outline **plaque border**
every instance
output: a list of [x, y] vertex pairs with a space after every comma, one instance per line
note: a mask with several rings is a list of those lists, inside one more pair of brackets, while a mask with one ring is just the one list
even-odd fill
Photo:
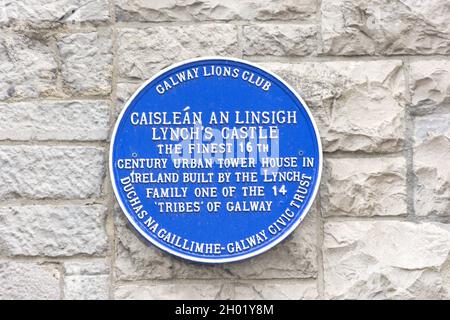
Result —
[[[114, 191], [114, 195], [122, 211], [135, 230], [148, 241], [160, 249], [181, 258], [196, 262], [211, 264], [219, 264], [244, 260], [261, 254], [269, 250], [280, 243], [296, 229], [308, 214], [316, 198], [319, 188], [321, 180], [323, 163], [323, 153], [321, 139], [317, 125], [307, 104], [294, 88], [273, 72], [255, 63], [245, 60], [233, 57], [215, 56], [204, 56], [183, 60], [165, 67], [143, 83], [126, 102], [117, 118], [110, 138], [109, 157], [109, 167], [110, 181]], [[269, 74], [288, 88], [302, 104], [308, 115], [312, 124], [317, 138], [319, 163], [317, 179], [312, 195], [309, 202], [305, 208], [303, 213], [294, 224], [281, 234], [281, 236], [267, 245], [255, 251], [234, 257], [224, 258], [201, 258], [182, 253], [174, 250], [169, 247], [164, 245], [153, 239], [140, 228], [126, 209], [118, 192], [114, 175], [112, 157], [113, 159], [113, 149], [118, 127], [122, 120], [123, 116], [131, 103], [142, 90], [151, 82], [163, 74], [173, 69], [189, 63], [202, 61], [207, 60], [217, 60], [232, 61], [252, 66], [261, 70]]]

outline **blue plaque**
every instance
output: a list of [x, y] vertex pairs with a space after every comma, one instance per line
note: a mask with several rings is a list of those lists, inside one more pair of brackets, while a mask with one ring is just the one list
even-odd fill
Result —
[[120, 206], [134, 228], [147, 240], [158, 247], [177, 256], [198, 262], [219, 263], [241, 260], [262, 253], [285, 239], [302, 221], [312, 204], [318, 189], [322, 166], [322, 152], [318, 131], [307, 105], [292, 88], [276, 75], [249, 62], [229, 58], [213, 57], [184, 61], [165, 69], [143, 84], [127, 102], [118, 119], [112, 136], [110, 152], [110, 171], [113, 188]]

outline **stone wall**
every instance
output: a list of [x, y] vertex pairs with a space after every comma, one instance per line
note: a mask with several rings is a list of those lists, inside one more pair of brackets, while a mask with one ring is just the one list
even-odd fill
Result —
[[[34, 299], [223, 298], [311, 299], [324, 298], [450, 298], [450, 2], [445, 0], [229, 0], [95, 0], [0, 0], [0, 299], [30, 298]], [[108, 148], [112, 124], [125, 101], [141, 83], [162, 68], [180, 60], [205, 55], [218, 55], [242, 58], [258, 63], [279, 74], [298, 90], [310, 106], [318, 123], [324, 147], [324, 172], [319, 195], [307, 219], [286, 241], [264, 254], [244, 262], [214, 266], [198, 265], [172, 257], [145, 243], [130, 229], [115, 202], [108, 174]]]

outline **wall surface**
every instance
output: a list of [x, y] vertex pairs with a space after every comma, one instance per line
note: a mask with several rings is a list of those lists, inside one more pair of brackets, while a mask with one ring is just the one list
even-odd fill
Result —
[[[53, 0], [0, 0], [0, 299], [84, 299], [265, 298], [269, 299], [366, 298], [450, 298], [450, 2], [446, 0], [241, 0]], [[164, 67], [181, 60], [204, 55], [218, 55], [242, 58], [261, 64], [286, 79], [305, 98], [318, 122], [324, 149], [324, 172], [319, 195], [309, 216], [287, 240], [261, 256], [239, 263], [211, 266], [193, 264], [170, 256], [143, 242], [128, 226], [115, 201], [108, 173], [108, 151], [111, 128], [124, 102], [142, 82]]]

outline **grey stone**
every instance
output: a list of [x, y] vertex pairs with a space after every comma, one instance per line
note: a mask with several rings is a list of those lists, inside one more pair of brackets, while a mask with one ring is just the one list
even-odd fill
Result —
[[[450, 2], [446, 0], [370, 0], [154, 0], [0, 0], [0, 202], [0, 299], [107, 299], [111, 298], [180, 299], [450, 299], [450, 165]], [[278, 74], [298, 92], [310, 108], [319, 128], [325, 157], [320, 194], [308, 217], [288, 238], [263, 254], [240, 262], [214, 265], [190, 262], [167, 253], [148, 243], [128, 223], [120, 208], [110, 217], [111, 186], [106, 182], [107, 148], [111, 126], [135, 90], [163, 68], [185, 59], [213, 55], [249, 59]]]
[[324, 229], [324, 272], [325, 298], [344, 299], [437, 299], [449, 298], [449, 289], [450, 263], [449, 259], [450, 245], [450, 225], [429, 222], [418, 223], [395, 221], [345, 221], [341, 222], [326, 222]]
[[415, 186], [415, 213], [422, 216], [431, 214], [438, 215], [450, 215], [450, 168], [449, 164], [450, 154], [450, 115], [433, 115], [417, 118], [415, 121], [415, 139], [413, 160], [414, 168], [414, 172], [417, 179]]
[[416, 114], [426, 114], [439, 111], [450, 111], [450, 61], [442, 60], [426, 60], [422, 61], [415, 61], [410, 64], [410, 89], [412, 101], [412, 112]]
[[64, 263], [65, 273], [64, 282], [64, 298], [67, 300], [105, 300], [109, 298], [109, 288], [110, 284], [109, 273], [109, 264], [105, 261], [84, 261], [80, 262], [68, 262]]
[[266, 280], [238, 283], [233, 286], [232, 290], [222, 290], [220, 297], [222, 299], [232, 299], [255, 300], [309, 300], [318, 298], [317, 283], [313, 280], [292, 280], [286, 281], [280, 281]]
[[196, 21], [219, 20], [273, 20], [277, 19], [282, 20], [300, 20], [308, 18], [314, 15], [316, 11], [317, 4], [316, 0], [304, 0], [300, 1], [292, 0], [231, 0], [227, 1], [215, 0], [182, 0], [160, 1], [118, 0], [116, 3], [116, 14], [119, 21]]
[[266, 24], [243, 26], [243, 47], [244, 55], [253, 55], [292, 56], [300, 56], [315, 55], [317, 48], [317, 28], [312, 25], [301, 25], [283, 24], [279, 25]]
[[23, 102], [6, 104], [0, 102], [0, 140], [81, 140], [85, 141], [94, 140], [105, 140], [109, 132], [109, 104], [105, 101], [52, 101]]
[[395, 1], [387, 0], [375, 0], [371, 1], [359, 0], [322, 0], [321, 13], [323, 53], [335, 55], [367, 55], [382, 54], [386, 55], [407, 54], [450, 54], [450, 3], [445, 0], [422, 1], [412, 0]]
[[54, 198], [67, 199], [96, 197], [100, 196], [104, 173], [104, 166], [103, 149], [95, 147], [31, 146], [0, 146], [0, 181], [0, 199], [21, 198], [39, 199]]
[[203, 25], [159, 26], [151, 27], [143, 29], [127, 28], [123, 28], [119, 30], [118, 39], [118, 64], [119, 76], [138, 79], [148, 79], [163, 68], [175, 62], [190, 58], [207, 55], [236, 56], [240, 55], [237, 39], [237, 30], [235, 26], [223, 24], [201, 24]]
[[173, 271], [173, 260], [170, 255], [163, 252], [154, 246], [145, 242], [138, 233], [134, 231], [132, 226], [130, 226], [125, 216], [121, 211], [120, 207], [116, 204], [115, 209], [115, 219], [117, 242], [116, 248], [115, 271], [116, 278], [120, 280], [158, 279], [167, 279], [172, 277]]
[[0, 207], [0, 254], [11, 256], [70, 256], [80, 254], [103, 254], [107, 248], [107, 238], [104, 225], [106, 216], [106, 207], [99, 205], [29, 205], [21, 206]]
[[115, 117], [117, 117], [125, 106], [126, 103], [133, 94], [140, 86], [142, 84], [130, 83], [118, 83], [117, 86], [116, 96], [115, 109]]
[[56, 0], [52, 1], [42, 0], [2, 0], [2, 9], [0, 12], [0, 25], [6, 25], [14, 23], [27, 23], [41, 27], [50, 27], [62, 23], [103, 22], [110, 19], [108, 0], [98, 0], [94, 1], [88, 0]]
[[0, 73], [2, 77], [0, 80], [0, 100], [24, 98], [34, 98], [55, 93], [56, 87], [56, 81], [57, 65], [52, 53], [45, 43], [5, 29], [1, 29], [0, 46]]
[[62, 37], [58, 42], [58, 47], [60, 52], [62, 63], [61, 71], [65, 90], [68, 94], [80, 96], [81, 95], [107, 95], [111, 92], [112, 70], [112, 63], [113, 59], [112, 52], [112, 38], [111, 31], [101, 32], [76, 33]]
[[155, 282], [143, 285], [130, 284], [118, 286], [115, 292], [115, 299], [141, 299], [145, 300], [164, 299], [171, 299], [175, 300], [184, 299], [197, 299], [201, 300], [208, 299], [221, 299], [223, 300], [234, 299], [259, 300], [264, 299], [313, 299], [318, 297], [317, 290], [315, 281], [304, 281], [292, 280], [288, 282], [284, 282], [265, 280], [261, 280], [250, 282], [238, 282], [210, 281], [206, 282], [198, 280], [196, 281], [176, 281]]
[[216, 299], [220, 294], [223, 284], [219, 283], [205, 282], [175, 282], [158, 282], [144, 285], [134, 284], [121, 285], [116, 288], [115, 293], [115, 299], [124, 300], [155, 300], [159, 299], [166, 300], [175, 300], [186, 299], [193, 300]]
[[42, 264], [30, 262], [19, 262], [8, 261], [4, 262], [0, 262], [0, 300], [55, 300], [60, 298], [59, 279], [60, 275], [56, 264]]
[[356, 216], [371, 216], [404, 215], [407, 213], [406, 192], [406, 163], [403, 157], [397, 158], [380, 157], [378, 158], [328, 158], [325, 162], [325, 172], [321, 190], [322, 200], [322, 209], [325, 216], [341, 215]]
[[335, 151], [394, 152], [402, 150], [404, 143], [405, 86], [401, 61], [335, 61], [333, 62], [308, 62], [295, 64], [283, 63], [266, 63], [261, 65], [278, 74], [297, 90], [309, 106], [317, 123], [322, 140], [324, 151], [331, 152]]
[[106, 260], [102, 259], [88, 259], [90, 260], [74, 261], [68, 261], [64, 263], [65, 276], [80, 275], [100, 275], [109, 274], [110, 270], [110, 262]]
[[116, 221], [118, 241], [116, 256], [116, 277], [121, 280], [156, 279], [167, 279], [171, 278], [186, 279], [259, 279], [282, 278], [315, 278], [317, 274], [317, 236], [318, 224], [317, 212], [313, 206], [312, 211], [295, 231], [283, 242], [266, 252], [256, 257], [240, 262], [215, 265], [200, 264], [177, 258], [147, 243], [127, 223], [123, 213], [117, 208], [117, 216]]
[[309, 214], [300, 225], [286, 240], [266, 252], [259, 255], [243, 261], [223, 264], [218, 266], [212, 266], [187, 262], [178, 258], [174, 264], [175, 276], [179, 278], [193, 279], [222, 278], [247, 279], [272, 279], [295, 278], [315, 278], [317, 275], [317, 240], [318, 220], [316, 207], [314, 205]]

